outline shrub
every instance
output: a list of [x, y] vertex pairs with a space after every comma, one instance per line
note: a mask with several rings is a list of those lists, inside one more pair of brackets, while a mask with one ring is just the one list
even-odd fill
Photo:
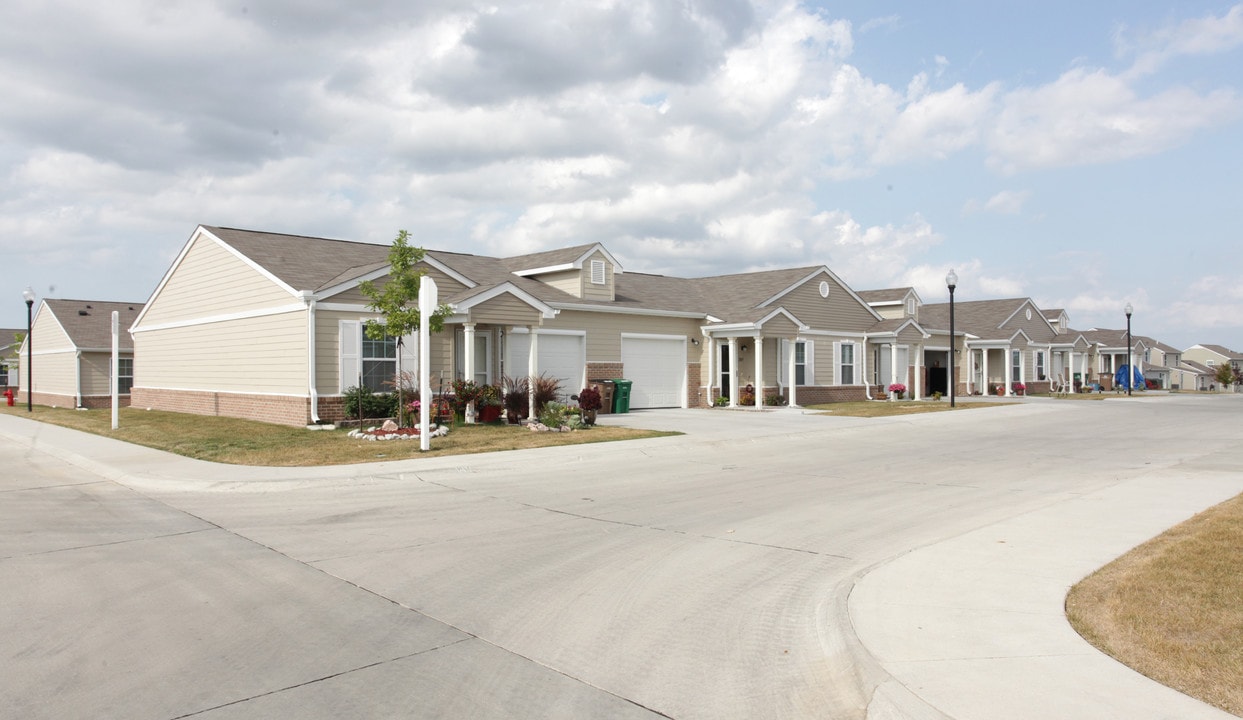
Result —
[[715, 407], [724, 407], [728, 406], [729, 402], [728, 398], [724, 396], [717, 396], [713, 403]]
[[739, 401], [740, 404], [746, 406], [751, 406], [755, 405], [755, 392], [754, 388], [750, 383], [740, 392]]
[[548, 401], [538, 415], [538, 419], [540, 423], [550, 428], [559, 428], [567, 422], [567, 409], [565, 405], [555, 401]]
[[599, 410], [602, 406], [602, 402], [600, 392], [593, 388], [589, 387], [582, 390], [578, 395], [578, 403], [580, 408], [584, 410]]
[[780, 394], [773, 394], [771, 395], [766, 395], [764, 399], [764, 404], [768, 406], [782, 406], [786, 404], [784, 396]]
[[528, 381], [527, 377], [515, 378], [507, 376], [502, 379], [502, 390], [503, 404], [507, 412], [512, 413], [519, 417], [525, 417], [528, 410]]
[[544, 407], [551, 402], [557, 401], [561, 394], [561, 380], [544, 374], [535, 378], [531, 391], [534, 395], [535, 405], [535, 410], [537, 417], [542, 413]]
[[397, 399], [395, 395], [390, 393], [375, 393], [365, 387], [351, 387], [344, 393], [344, 411], [347, 418], [358, 418], [361, 412], [362, 418], [384, 418], [395, 417], [397, 412]]

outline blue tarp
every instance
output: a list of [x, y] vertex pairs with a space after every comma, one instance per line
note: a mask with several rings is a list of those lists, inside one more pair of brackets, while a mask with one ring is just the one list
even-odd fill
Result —
[[1142, 389], [1146, 388], [1145, 380], [1137, 367], [1134, 370], [1132, 379], [1134, 384], [1128, 388], [1127, 379], [1128, 370], [1131, 367], [1123, 363], [1119, 368], [1115, 375], [1115, 387], [1122, 389]]

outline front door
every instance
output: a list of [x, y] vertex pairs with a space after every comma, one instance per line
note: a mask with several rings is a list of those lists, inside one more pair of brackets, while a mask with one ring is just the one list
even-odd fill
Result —
[[731, 373], [729, 348], [728, 344], [723, 343], [719, 345], [720, 361], [719, 368], [720, 366], [719, 396], [729, 399], [730, 395], [731, 380], [730, 379]]

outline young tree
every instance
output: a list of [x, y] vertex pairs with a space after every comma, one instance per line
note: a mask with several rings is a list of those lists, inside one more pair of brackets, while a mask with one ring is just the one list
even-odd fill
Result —
[[1234, 382], [1235, 378], [1234, 370], [1230, 364], [1227, 362], [1216, 366], [1214, 378], [1218, 385], [1225, 389]]
[[[393, 242], [388, 255], [389, 271], [386, 282], [381, 286], [371, 281], [365, 281], [359, 284], [359, 291], [370, 300], [367, 307], [381, 315], [381, 320], [368, 320], [364, 323], [366, 336], [373, 340], [382, 340], [387, 337], [396, 338], [398, 345], [398, 365], [400, 365], [401, 348], [404, 337], [418, 330], [424, 319], [419, 316], [418, 297], [424, 271], [416, 267], [425, 255], [425, 250], [409, 245], [409, 232], [401, 230]], [[441, 304], [427, 321], [431, 332], [443, 331], [444, 319], [452, 313], [449, 305]], [[401, 391], [400, 370], [398, 366], [398, 375], [395, 379], [398, 395], [398, 421], [403, 417]]]

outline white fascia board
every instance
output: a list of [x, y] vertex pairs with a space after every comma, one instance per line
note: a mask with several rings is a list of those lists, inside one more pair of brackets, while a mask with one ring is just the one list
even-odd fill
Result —
[[765, 307], [822, 274], [826, 275], [842, 288], [863, 308], [878, 320], [883, 319], [870, 304], [862, 300], [854, 290], [837, 276], [826, 266], [822, 266], [804, 278], [792, 284], [773, 296], [760, 303], [757, 307]]
[[728, 324], [722, 324], [712, 325], [705, 328], [706, 332], [713, 334], [720, 333], [731, 333], [739, 331], [745, 331], [749, 330], [754, 332], [760, 329], [756, 323], [730, 323]]
[[565, 310], [633, 315], [641, 315], [657, 317], [685, 318], [690, 319], [706, 319], [703, 313], [680, 311], [671, 311], [650, 309], [595, 305], [588, 305], [554, 302], [547, 305], [558, 310]]
[[1027, 342], [1029, 344], [1034, 344], [1034, 341], [1021, 329], [1019, 329], [1008, 338], [1008, 342], [1012, 342], [1021, 335]]
[[931, 337], [928, 331], [927, 331], [912, 318], [908, 318], [893, 332], [899, 333], [907, 327], [910, 326], [914, 326], [917, 331], [919, 331], [924, 339]]
[[304, 312], [308, 309], [305, 303], [299, 302], [294, 304], [264, 308], [259, 308], [245, 311], [181, 320], [143, 327], [134, 326], [128, 331], [133, 335], [141, 333], [161, 330], [192, 327], [245, 319], [286, 314], [293, 312]]
[[862, 332], [847, 332], [828, 330], [818, 330], [809, 328], [805, 330], [800, 330], [800, 335], [833, 337], [866, 339], [869, 337], [868, 333]]
[[557, 314], [557, 309], [543, 302], [509, 282], [505, 282], [455, 304], [455, 311], [460, 312], [467, 311], [474, 306], [506, 294], [511, 295], [539, 311], [544, 319], [553, 319]]
[[527, 277], [554, 272], [564, 271], [568, 270], [581, 269], [581, 265], [576, 268], [574, 263], [566, 263], [558, 265], [541, 267], [537, 268], [513, 271], [513, 274], [522, 277]]
[[422, 261], [434, 268], [444, 273], [453, 279], [461, 283], [470, 290], [480, 285], [443, 262], [435, 258], [425, 254]]

